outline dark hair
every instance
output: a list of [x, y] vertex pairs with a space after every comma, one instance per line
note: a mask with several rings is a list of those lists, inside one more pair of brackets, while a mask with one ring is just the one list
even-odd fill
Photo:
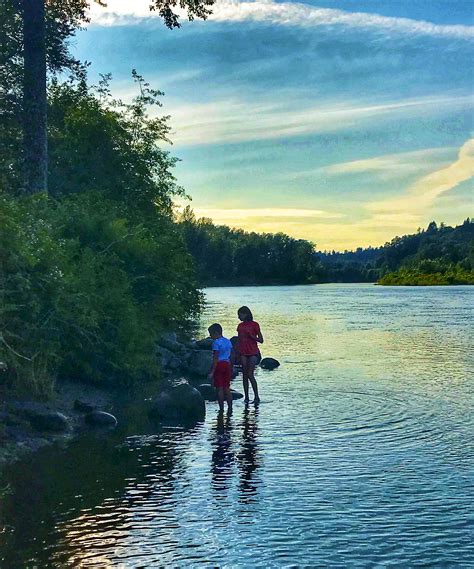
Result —
[[238, 310], [238, 314], [243, 314], [247, 317], [245, 317], [245, 321], [253, 321], [253, 316], [251, 311], [247, 306], [243, 306]]
[[217, 333], [222, 335], [223, 330], [221, 325], [218, 323], [213, 323], [208, 329], [209, 334]]

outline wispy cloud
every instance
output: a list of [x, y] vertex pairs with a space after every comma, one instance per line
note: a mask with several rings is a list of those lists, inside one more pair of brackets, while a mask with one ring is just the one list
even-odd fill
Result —
[[437, 170], [421, 178], [410, 187], [405, 194], [399, 197], [385, 199], [367, 204], [366, 208], [376, 216], [418, 214], [426, 211], [435, 201], [438, 197], [474, 176], [474, 138], [470, 138], [460, 149], [457, 160], [445, 167]]
[[199, 217], [207, 217], [211, 218], [217, 223], [242, 222], [242, 220], [249, 220], [253, 221], [256, 219], [261, 221], [270, 220], [281, 220], [314, 219], [337, 219], [345, 217], [344, 214], [315, 209], [271, 208], [195, 208], [195, 214]]
[[[350, 12], [333, 9], [321, 8], [302, 3], [276, 2], [269, 0], [259, 0], [252, 2], [243, 2], [228, 0], [220, 0], [213, 8], [213, 13], [210, 19], [217, 22], [239, 22], [246, 21], [271, 23], [279, 25], [304, 27], [337, 26], [345, 26], [353, 28], [377, 30], [389, 34], [406, 34], [444, 37], [462, 39], [474, 39], [473, 27], [461, 25], [439, 25], [427, 22], [403, 18], [386, 17], [376, 14], [356, 12]], [[127, 24], [136, 20], [150, 17], [149, 4], [149, 0], [136, 0], [132, 2], [123, 3], [118, 0], [109, 0], [107, 8], [102, 8], [94, 3], [91, 4], [91, 18], [93, 23], [101, 25], [116, 25]], [[151, 17], [157, 17], [158, 13], [152, 12]]]
[[355, 160], [341, 163], [337, 163], [307, 172], [302, 172], [298, 173], [293, 177], [326, 176], [335, 176], [359, 174], [368, 174], [376, 177], [380, 180], [388, 180], [402, 178], [409, 176], [419, 175], [425, 171], [431, 171], [435, 168], [448, 163], [455, 149], [451, 147], [443, 147], [441, 148], [431, 148], [409, 152], [386, 155], [360, 160]]
[[428, 97], [397, 101], [381, 104], [323, 104], [313, 107], [295, 110], [289, 109], [286, 102], [279, 103], [273, 101], [257, 103], [248, 101], [225, 100], [202, 104], [174, 105], [169, 102], [167, 107], [172, 117], [172, 126], [175, 133], [172, 140], [178, 145], [195, 145], [237, 142], [298, 136], [315, 133], [337, 132], [361, 124], [365, 121], [385, 115], [400, 116], [407, 116], [418, 113], [437, 112], [441, 109], [472, 106], [474, 100], [473, 96], [448, 97]]

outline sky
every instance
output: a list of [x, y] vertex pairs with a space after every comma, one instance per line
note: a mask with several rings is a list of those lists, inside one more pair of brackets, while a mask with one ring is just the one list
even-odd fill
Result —
[[474, 3], [470, 0], [313, 0], [297, 2], [218, 0], [208, 21], [183, 22], [181, 29], [168, 30], [157, 16], [149, 13], [149, 0], [108, 0], [108, 8], [92, 5], [90, 26], [75, 37], [73, 49], [78, 58], [91, 62], [90, 77], [93, 83], [99, 73], [113, 73], [112, 93], [127, 100], [135, 93], [130, 70], [135, 69], [164, 94], [162, 113], [170, 116], [172, 153], [180, 159], [175, 175], [192, 199], [190, 203], [198, 216], [210, 217], [216, 222], [257, 232], [283, 232], [313, 241], [319, 250], [341, 250], [380, 245], [397, 235], [412, 233], [434, 220], [453, 225], [474, 214], [473, 199], [474, 153]]

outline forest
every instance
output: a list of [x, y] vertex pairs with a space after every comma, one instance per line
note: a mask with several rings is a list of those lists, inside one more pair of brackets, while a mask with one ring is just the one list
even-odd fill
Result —
[[[2, 2], [0, 16], [0, 359], [15, 375], [7, 380], [21, 390], [49, 394], [57, 376], [125, 385], [159, 375], [155, 354], [156, 338], [168, 330], [190, 332], [203, 304], [201, 287], [213, 285], [272, 284], [378, 281], [384, 284], [420, 284], [428, 273], [447, 284], [473, 283], [473, 224], [469, 219], [456, 228], [433, 224], [414, 235], [396, 238], [383, 247], [342, 253], [317, 252], [315, 244], [283, 234], [257, 234], [215, 225], [208, 219], [197, 219], [189, 207], [178, 215], [173, 201], [186, 195], [174, 175], [175, 157], [167, 151], [170, 131], [167, 118], [149, 112], [162, 106], [162, 93], [151, 86], [134, 70], [130, 79], [136, 87], [136, 97], [129, 103], [113, 98], [107, 73], [95, 86], [88, 81], [86, 65], [74, 58], [68, 46], [77, 29], [86, 23], [87, 2], [54, 0], [46, 5], [44, 37], [45, 61], [48, 79], [44, 113], [39, 99], [30, 94], [34, 74], [26, 67], [27, 49], [23, 4], [18, 2]], [[33, 129], [35, 112], [43, 122], [45, 140]], [[198, 1], [188, 4], [196, 17], [204, 17]], [[165, 10], [162, 15], [169, 28], [176, 23]]]

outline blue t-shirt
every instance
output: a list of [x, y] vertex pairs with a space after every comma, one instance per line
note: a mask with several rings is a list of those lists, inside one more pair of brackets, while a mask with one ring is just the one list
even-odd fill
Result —
[[232, 349], [232, 344], [228, 338], [221, 337], [215, 340], [214, 339], [212, 346], [212, 350], [218, 352], [218, 361], [230, 361], [230, 357]]

